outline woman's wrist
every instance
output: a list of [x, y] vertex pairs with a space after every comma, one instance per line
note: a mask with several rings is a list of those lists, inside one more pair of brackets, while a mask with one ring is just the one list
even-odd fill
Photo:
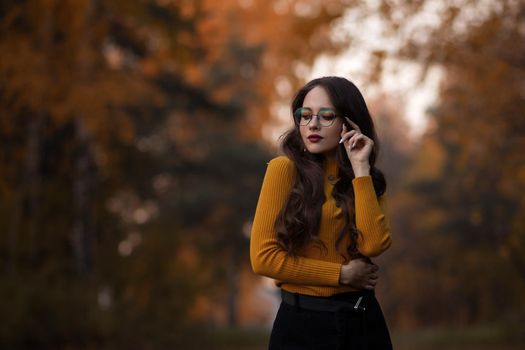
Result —
[[348, 285], [350, 281], [349, 280], [348, 274], [348, 270], [350, 267], [349, 265], [345, 264], [343, 265], [341, 265], [340, 272], [339, 283], [342, 285]]
[[352, 166], [355, 177], [368, 176], [370, 175], [370, 166], [368, 162], [360, 162], [362, 163], [352, 164]]

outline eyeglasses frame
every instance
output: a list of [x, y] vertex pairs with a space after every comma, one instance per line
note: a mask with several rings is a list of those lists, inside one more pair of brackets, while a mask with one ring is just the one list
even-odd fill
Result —
[[[333, 109], [329, 108], [322, 108], [316, 113], [318, 114], [313, 114], [313, 110], [311, 108], [305, 107], [300, 107], [295, 110], [294, 115], [294, 122], [299, 126], [308, 126], [313, 119], [313, 117], [317, 117], [319, 124], [320, 127], [328, 127], [332, 126], [336, 118], [335, 118], [331, 121], [329, 125], [323, 125], [321, 122], [322, 119], [319, 115], [320, 112], [324, 110], [328, 110], [334, 112], [335, 117], [340, 117]], [[305, 109], [312, 111], [312, 118], [305, 124], [301, 124], [300, 121], [301, 118], [298, 118], [299, 120], [298, 122], [297, 118], [297, 111], [302, 110]]]

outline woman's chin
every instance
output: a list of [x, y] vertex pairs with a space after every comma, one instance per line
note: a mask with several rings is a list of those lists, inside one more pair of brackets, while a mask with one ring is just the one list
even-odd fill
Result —
[[312, 154], [320, 154], [329, 155], [335, 153], [336, 149], [336, 147], [328, 147], [321, 145], [313, 144], [315, 145], [308, 145], [306, 148], [307, 151]]

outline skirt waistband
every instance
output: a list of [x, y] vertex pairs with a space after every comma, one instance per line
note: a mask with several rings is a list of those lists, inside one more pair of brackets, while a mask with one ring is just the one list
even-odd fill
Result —
[[316, 311], [334, 312], [343, 311], [352, 311], [358, 313], [366, 312], [366, 298], [370, 296], [374, 297], [373, 293], [361, 292], [352, 292], [351, 296], [343, 298], [319, 297], [305, 295], [296, 293], [292, 293], [281, 289], [281, 293], [282, 301], [292, 306], [309, 310]]

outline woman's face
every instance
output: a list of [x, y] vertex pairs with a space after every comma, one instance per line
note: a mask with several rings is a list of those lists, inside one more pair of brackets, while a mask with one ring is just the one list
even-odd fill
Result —
[[329, 156], [334, 154], [341, 138], [342, 124], [342, 118], [338, 117], [334, 118], [331, 126], [322, 126], [330, 123], [330, 111], [336, 112], [330, 100], [330, 97], [322, 86], [317, 86], [308, 92], [304, 99], [302, 108], [307, 112], [303, 112], [303, 116], [301, 124], [308, 122], [308, 125], [299, 125], [299, 129], [302, 140], [306, 148], [310, 153], [319, 154], [324, 154]]

